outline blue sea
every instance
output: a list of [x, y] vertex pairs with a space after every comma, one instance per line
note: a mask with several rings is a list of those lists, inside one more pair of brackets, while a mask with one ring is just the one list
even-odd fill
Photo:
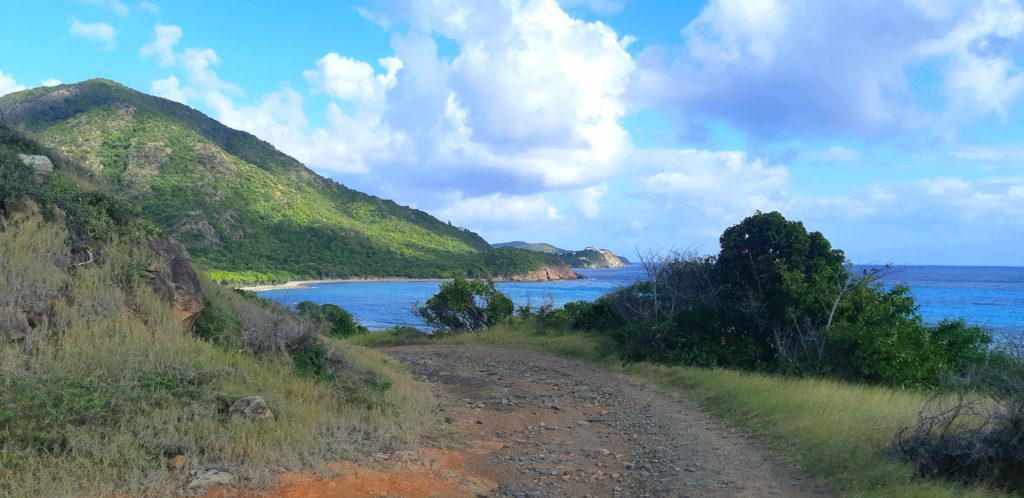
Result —
[[[961, 317], [972, 323], [988, 327], [998, 334], [1024, 334], [1024, 267], [898, 266], [881, 280], [886, 285], [904, 284], [909, 286], [920, 307], [920, 313], [927, 323], [935, 323], [944, 318]], [[438, 291], [439, 282], [371, 282], [317, 284], [306, 288], [263, 291], [258, 294], [290, 306], [301, 301], [336, 304], [350, 311], [359, 322], [371, 329], [382, 329], [400, 325], [425, 327], [413, 310], [415, 303], [424, 301]], [[518, 305], [530, 304], [537, 306], [548, 303], [558, 306], [570, 301], [593, 300], [616, 288], [636, 281], [644, 277], [643, 268], [636, 264], [620, 269], [581, 269], [576, 271], [586, 277], [582, 280], [545, 282], [501, 282], [496, 285]]]

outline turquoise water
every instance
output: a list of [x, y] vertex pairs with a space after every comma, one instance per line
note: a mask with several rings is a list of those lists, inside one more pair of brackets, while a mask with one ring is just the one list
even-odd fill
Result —
[[[962, 317], [973, 323], [985, 326], [999, 333], [1024, 334], [1024, 267], [905, 266], [897, 268], [882, 281], [887, 285], [907, 284], [920, 305], [920, 312], [927, 322], [934, 323], [946, 317]], [[337, 304], [350, 311], [359, 322], [372, 329], [381, 329], [399, 325], [423, 327], [423, 323], [413, 312], [414, 303], [424, 301], [437, 292], [439, 282], [348, 282], [329, 284], [319, 284], [308, 288], [264, 291], [260, 295], [289, 305], [302, 301]], [[551, 303], [558, 306], [570, 301], [593, 300], [617, 287], [631, 283], [643, 277], [642, 269], [636, 264], [623, 269], [578, 270], [587, 279], [572, 281], [540, 282], [503, 282], [496, 285], [518, 305]]]

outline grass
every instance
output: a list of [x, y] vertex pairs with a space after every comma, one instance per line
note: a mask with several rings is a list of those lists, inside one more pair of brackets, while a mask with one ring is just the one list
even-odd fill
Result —
[[[914, 477], [911, 466], [890, 456], [889, 449], [898, 430], [915, 420], [916, 414], [931, 398], [927, 392], [860, 385], [822, 379], [792, 378], [719, 369], [710, 369], [642, 363], [624, 364], [614, 356], [615, 343], [603, 335], [566, 331], [543, 331], [530, 324], [499, 326], [480, 333], [445, 336], [432, 340], [421, 337], [415, 341], [448, 344], [496, 345], [537, 350], [599, 364], [610, 370], [661, 387], [674, 394], [694, 402], [731, 425], [742, 427], [763, 438], [770, 446], [808, 474], [818, 477], [846, 496], [869, 497], [976, 497], [1005, 496], [997, 491], [982, 486], [965, 486], [939, 481], [929, 481]], [[405, 336], [393, 330], [354, 339], [365, 345], [399, 345]]]
[[[0, 496], [25, 497], [47, 496], [174, 495], [185, 476], [167, 469], [166, 459], [180, 454], [190, 458], [190, 469], [200, 465], [228, 466], [244, 486], [270, 485], [274, 468], [315, 468], [327, 461], [363, 459], [377, 452], [418, 445], [422, 438], [436, 433], [440, 425], [432, 395], [393, 361], [374, 351], [325, 338], [325, 344], [345, 366], [336, 380], [326, 381], [301, 375], [290, 358], [280, 355], [254, 355], [243, 349], [224, 347], [189, 335], [169, 309], [137, 275], [126, 274], [122, 269], [135, 266], [145, 254], [115, 243], [104, 249], [104, 262], [66, 271], [70, 257], [64, 227], [31, 219], [24, 222], [0, 222], [0, 254], [12, 256], [0, 258], [0, 318], [15, 316], [27, 308], [37, 320], [27, 335], [0, 338]], [[259, 424], [228, 416], [225, 409], [236, 399], [260, 394], [276, 414], [278, 422]], [[234, 295], [227, 290], [210, 296]]]

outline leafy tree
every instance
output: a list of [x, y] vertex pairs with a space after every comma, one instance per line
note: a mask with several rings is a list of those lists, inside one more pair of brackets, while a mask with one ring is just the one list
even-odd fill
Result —
[[337, 305], [329, 304], [318, 305], [312, 302], [304, 301], [296, 305], [296, 310], [299, 315], [313, 321], [327, 326], [327, 335], [335, 337], [347, 337], [368, 332], [366, 328], [358, 324], [350, 313]]
[[477, 331], [496, 324], [511, 317], [514, 309], [512, 300], [496, 289], [494, 281], [470, 280], [458, 277], [452, 281], [441, 285], [438, 293], [427, 300], [424, 306], [417, 306], [417, 311], [427, 324], [437, 328], [456, 331]]
[[724, 325], [730, 332], [751, 340], [760, 350], [761, 361], [771, 365], [777, 358], [779, 344], [787, 341], [798, 328], [819, 328], [825, 325], [832, 300], [848, 277], [843, 252], [834, 248], [820, 232], [808, 232], [801, 222], [787, 220], [778, 212], [758, 213], [725, 230], [720, 239], [721, 250], [716, 263], [722, 287], [720, 297]]

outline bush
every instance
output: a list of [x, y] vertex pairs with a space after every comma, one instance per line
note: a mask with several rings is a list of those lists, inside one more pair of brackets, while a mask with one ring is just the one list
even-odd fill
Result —
[[493, 281], [469, 280], [457, 276], [455, 280], [441, 285], [438, 293], [427, 300], [425, 305], [417, 307], [417, 311], [427, 324], [436, 328], [446, 330], [475, 332], [494, 325], [512, 317], [514, 305], [509, 298], [496, 289]]
[[[675, 254], [645, 261], [648, 279], [601, 298], [606, 310], [590, 316], [600, 323], [611, 324], [625, 360], [646, 360], [811, 375], [829, 375], [851, 380], [907, 387], [937, 386], [948, 375], [961, 373], [986, 358], [991, 337], [985, 330], [957, 321], [946, 321], [931, 329], [924, 325], [908, 288], [898, 287], [887, 290], [876, 282], [880, 271], [871, 270], [857, 276], [844, 261], [842, 251], [833, 248], [821, 233], [807, 231], [800, 222], [787, 221], [780, 213], [757, 213], [723, 232], [718, 257]], [[564, 309], [565, 320], [572, 311]]]
[[[976, 364], [972, 370], [959, 378], [955, 387], [967, 390], [971, 394], [960, 394], [952, 405], [937, 399], [928, 409], [922, 411], [915, 426], [902, 429], [897, 437], [896, 446], [904, 459], [913, 463], [919, 475], [963, 482], [982, 482], [1024, 495], [1024, 413], [1024, 344], [1018, 338], [1006, 342], [992, 356], [992, 361], [980, 366]], [[944, 322], [941, 335], [962, 325], [955, 322]]]
[[311, 321], [324, 325], [327, 329], [326, 333], [330, 336], [340, 338], [350, 337], [358, 334], [369, 333], [368, 329], [358, 324], [350, 313], [338, 306], [333, 304], [318, 305], [312, 302], [304, 301], [295, 306], [299, 316]]

